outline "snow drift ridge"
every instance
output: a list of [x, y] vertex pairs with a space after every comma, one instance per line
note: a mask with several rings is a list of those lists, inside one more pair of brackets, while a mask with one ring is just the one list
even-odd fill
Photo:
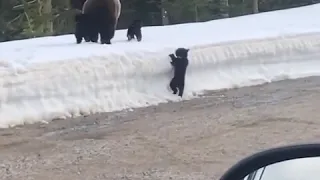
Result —
[[[160, 52], [132, 52], [121, 54], [109, 54], [102, 56], [71, 60], [59, 62], [42, 63], [17, 72], [10, 71], [6, 69], [0, 72], [1, 76], [0, 83], [3, 87], [0, 91], [0, 127], [4, 128], [25, 123], [32, 123], [42, 121], [47, 122], [56, 118], [64, 118], [99, 112], [112, 111], [147, 106], [169, 101], [178, 101], [179, 97], [172, 95], [167, 86], [172, 74], [168, 56], [174, 49], [167, 49]], [[320, 75], [320, 33], [273, 38], [261, 40], [241, 41], [192, 47], [190, 51], [190, 63], [187, 73], [185, 92], [186, 100], [205, 90], [239, 87], [259, 84], [283, 79], [303, 77], [314, 75]]]

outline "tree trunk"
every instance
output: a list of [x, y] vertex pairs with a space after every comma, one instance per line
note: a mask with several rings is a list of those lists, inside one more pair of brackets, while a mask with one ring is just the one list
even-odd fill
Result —
[[254, 0], [252, 1], [253, 3], [252, 8], [254, 9], [252, 9], [254, 14], [260, 13], [259, 12], [259, 0]]
[[166, 10], [163, 8], [161, 8], [162, 21], [162, 25], [168, 25], [169, 23], [168, 15]]
[[161, 15], [162, 25], [168, 25], [169, 23], [168, 14], [167, 10], [163, 7], [164, 1], [165, 0], [161, 0]]
[[194, 5], [195, 17], [195, 21], [198, 22], [199, 21], [198, 8], [197, 4]]
[[223, 18], [228, 18], [229, 16], [229, 9], [228, 11], [229, 5], [229, 1], [227, 0], [220, 0], [220, 6], [221, 6], [220, 10], [220, 14], [222, 17]]
[[53, 25], [52, 8], [52, 0], [44, 0], [41, 2], [43, 2], [41, 10], [42, 14], [43, 15], [45, 16], [47, 20], [43, 23], [43, 31], [45, 34], [52, 35], [53, 33]]

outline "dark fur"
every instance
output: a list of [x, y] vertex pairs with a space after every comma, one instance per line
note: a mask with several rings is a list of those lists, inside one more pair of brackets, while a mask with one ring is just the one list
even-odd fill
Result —
[[132, 24], [129, 27], [127, 31], [127, 35], [128, 41], [129, 41], [135, 38], [140, 42], [142, 39], [142, 35], [141, 30], [142, 24], [141, 20], [134, 20]]
[[89, 42], [90, 41], [90, 37], [85, 33], [89, 30], [86, 30], [87, 26], [83, 26], [87, 23], [82, 23], [80, 22], [89, 21], [85, 19], [86, 17], [81, 14], [77, 14], [75, 17], [75, 24], [76, 22], [75, 27], [76, 25], [75, 30], [75, 35], [77, 42], [77, 44], [80, 44], [82, 42], [83, 38], [84, 38], [86, 42]]
[[[83, 6], [82, 14], [76, 16], [79, 20], [76, 27], [76, 32], [81, 32], [82, 36], [86, 37], [88, 41], [94, 42], [98, 42], [98, 36], [100, 33], [101, 44], [111, 44], [111, 40], [114, 36], [116, 27], [118, 20], [117, 13], [119, 12], [114, 8], [115, 4], [113, 0], [86, 0]], [[81, 35], [77, 36], [80, 37]], [[79, 43], [78, 39], [77, 40]]]
[[172, 89], [173, 93], [173, 94], [177, 94], [178, 89], [179, 91], [179, 96], [182, 97], [184, 92], [185, 78], [186, 71], [189, 63], [188, 58], [188, 53], [189, 49], [182, 48], [178, 48], [175, 53], [175, 54], [176, 55], [172, 54], [169, 55], [172, 61], [171, 60], [171, 64], [174, 68], [174, 76], [171, 81], [170, 84], [170, 88]]
[[70, 0], [70, 6], [75, 9], [80, 10], [84, 9], [83, 8], [83, 6], [86, 0]]

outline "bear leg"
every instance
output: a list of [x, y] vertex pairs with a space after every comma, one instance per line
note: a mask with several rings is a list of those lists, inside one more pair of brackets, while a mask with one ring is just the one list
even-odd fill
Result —
[[84, 36], [85, 42], [90, 42], [90, 37], [89, 36], [85, 36], [85, 38]]
[[93, 23], [90, 23], [90, 29], [89, 27], [87, 31], [88, 39], [89, 41], [87, 42], [97, 42], [98, 40], [99, 30], [98, 32], [97, 25]]
[[76, 40], [77, 44], [80, 44], [82, 41], [83, 36], [81, 32], [81, 27], [77, 24], [76, 23], [75, 33], [74, 33]]
[[111, 42], [107, 32], [105, 31], [101, 31], [100, 34], [101, 40], [101, 44], [111, 44]]
[[82, 42], [82, 38], [76, 38], [77, 44], [80, 44]]
[[102, 26], [100, 30], [101, 40], [101, 44], [111, 44], [111, 39], [114, 37], [115, 31], [113, 26], [105, 27], [107, 26]]
[[184, 90], [184, 84], [185, 83], [181, 84], [178, 85], [179, 93], [178, 95], [181, 97], [183, 96]]
[[138, 43], [139, 42], [140, 42], [142, 38], [141, 32], [140, 34], [138, 34], [136, 35]]
[[96, 42], [94, 43], [98, 42], [98, 37], [99, 33], [98, 32], [94, 34], [90, 37], [90, 41], [92, 42]]
[[173, 78], [170, 83], [170, 87], [173, 92], [173, 94], [177, 94], [177, 89], [178, 91], [176, 84], [175, 80], [176, 82], [175, 78]]
[[133, 39], [133, 36], [128, 34], [127, 37], [129, 42], [130, 41]]
[[77, 44], [80, 44], [82, 41], [82, 36], [78, 35], [80, 34], [76, 32], [75, 35]]
[[137, 33], [136, 31], [135, 37], [136, 36], [138, 42], [140, 42], [142, 39], [142, 34], [140, 29]]
[[101, 39], [101, 44], [111, 44], [111, 41], [107, 39]]

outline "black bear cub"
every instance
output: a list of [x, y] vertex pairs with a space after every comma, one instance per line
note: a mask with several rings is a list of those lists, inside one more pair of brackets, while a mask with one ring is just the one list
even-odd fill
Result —
[[88, 36], [86, 35], [87, 31], [86, 33], [86, 28], [82, 22], [87, 20], [85, 20], [86, 17], [81, 14], [76, 14], [75, 17], [75, 35], [77, 43], [78, 44], [80, 44], [81, 43], [83, 38], [84, 38], [86, 42], [89, 42], [90, 40]]
[[141, 20], [134, 20], [130, 26], [129, 27], [127, 31], [127, 37], [129, 42], [130, 40], [134, 39], [135, 36], [138, 42], [139, 40], [139, 43], [142, 39], [142, 35], [141, 30], [142, 24]]
[[86, 42], [97, 42], [98, 40], [98, 32], [92, 30], [92, 29], [96, 29], [96, 24], [92, 22], [92, 19], [93, 18], [86, 14], [84, 14], [80, 13], [82, 14], [77, 14], [75, 17], [75, 24], [76, 22], [75, 31], [75, 35], [77, 42], [77, 44], [80, 44], [82, 41], [83, 38]]
[[188, 60], [188, 55], [189, 49], [182, 48], [178, 48], [175, 52], [175, 56], [174, 54], [171, 54], [169, 55], [172, 61], [171, 60], [171, 64], [174, 68], [174, 76], [171, 81], [170, 84], [170, 88], [172, 89], [173, 93], [173, 94], [177, 94], [177, 92], [179, 89], [179, 94], [178, 94], [181, 98], [183, 96], [185, 81], [185, 76], [189, 61]]

